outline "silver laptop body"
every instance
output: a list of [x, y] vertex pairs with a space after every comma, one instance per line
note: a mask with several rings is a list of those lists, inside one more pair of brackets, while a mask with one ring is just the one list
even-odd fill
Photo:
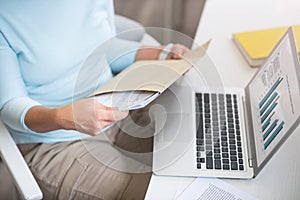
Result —
[[[158, 175], [179, 176], [241, 178], [254, 178], [300, 123], [300, 97], [299, 93], [300, 83], [300, 68], [292, 30], [291, 27], [274, 49], [266, 61], [255, 75], [246, 88], [230, 88], [216, 89], [212, 88], [195, 91], [182, 80], [175, 83], [157, 99], [155, 109], [156, 133], [154, 139], [153, 172]], [[226, 107], [224, 112], [222, 114], [222, 107]], [[280, 105], [284, 103], [285, 109]], [[228, 103], [231, 107], [227, 108]]]

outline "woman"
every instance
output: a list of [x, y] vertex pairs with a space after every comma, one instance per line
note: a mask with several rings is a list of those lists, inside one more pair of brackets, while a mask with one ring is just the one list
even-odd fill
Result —
[[[92, 99], [84, 99], [93, 89], [90, 84], [80, 83], [80, 89], [74, 91], [77, 79], [82, 70], [82, 64], [94, 49], [115, 35], [113, 2], [109, 0], [72, 0], [36, 1], [0, 0], [0, 100], [1, 118], [7, 126], [41, 188], [46, 199], [143, 199], [150, 176], [148, 163], [124, 154], [121, 150], [132, 152], [151, 152], [151, 139], [137, 139], [125, 133], [123, 127], [129, 126], [124, 118], [128, 115], [128, 111], [121, 112], [114, 108], [105, 107]], [[100, 87], [111, 78], [113, 73], [118, 73], [135, 61], [141, 60], [157, 59], [165, 46], [155, 48], [141, 47], [139, 43], [117, 40], [113, 43], [117, 51], [110, 51], [106, 57], [110, 68], [99, 75], [102, 81], [96, 87]], [[175, 53], [168, 54], [168, 59], [179, 59], [189, 49], [180, 45], [174, 45], [170, 50]], [[141, 116], [143, 112], [139, 111], [131, 117], [144, 127], [145, 121]], [[131, 171], [125, 171], [116, 167], [124, 163], [132, 163], [135, 168]], [[121, 57], [118, 62], [112, 62], [111, 58], [116, 58], [115, 52], [130, 52]], [[107, 128], [119, 121], [119, 125]], [[139, 169], [141, 173], [134, 173], [135, 169]]]

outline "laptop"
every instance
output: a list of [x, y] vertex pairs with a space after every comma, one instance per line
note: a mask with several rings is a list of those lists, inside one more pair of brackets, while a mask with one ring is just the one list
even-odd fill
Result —
[[300, 121], [300, 67], [292, 29], [290, 27], [261, 67], [254, 76], [246, 88], [223, 88], [222, 91], [212, 88], [195, 91], [186, 84], [175, 83], [157, 99], [155, 111], [156, 131], [154, 139], [153, 171], [156, 175], [179, 176], [206, 177], [239, 178], [249, 179], [256, 176], [297, 127]]

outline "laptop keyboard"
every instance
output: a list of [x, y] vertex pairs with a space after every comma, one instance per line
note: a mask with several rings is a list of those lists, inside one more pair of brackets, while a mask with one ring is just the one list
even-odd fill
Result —
[[197, 155], [196, 157], [197, 169], [233, 170], [244, 170], [243, 151], [241, 141], [239, 113], [237, 99], [237, 94], [220, 94], [196, 93], [196, 127], [197, 125], [196, 146]]

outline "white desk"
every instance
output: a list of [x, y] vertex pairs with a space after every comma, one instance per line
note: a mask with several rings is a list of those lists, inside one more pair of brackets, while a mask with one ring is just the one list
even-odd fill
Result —
[[[300, 13], [299, 15], [300, 4], [300, 0], [207, 0], [198, 28], [195, 40], [199, 45], [211, 38], [213, 39], [208, 50], [208, 54], [215, 64], [217, 69], [221, 75], [224, 85], [229, 86], [246, 86], [256, 70], [249, 67], [234, 44], [231, 39], [232, 33], [236, 32], [297, 24], [300, 24]], [[300, 149], [300, 127], [298, 127], [293, 134], [279, 150], [255, 179], [251, 180], [238, 180], [222, 179], [228, 183], [263, 200], [270, 199], [274, 200], [289, 199], [300, 199], [300, 159], [299, 155]], [[192, 182], [195, 178], [164, 177], [153, 175], [147, 192], [146, 199], [151, 200], [168, 199], [172, 199], [177, 190], [182, 190]]]

